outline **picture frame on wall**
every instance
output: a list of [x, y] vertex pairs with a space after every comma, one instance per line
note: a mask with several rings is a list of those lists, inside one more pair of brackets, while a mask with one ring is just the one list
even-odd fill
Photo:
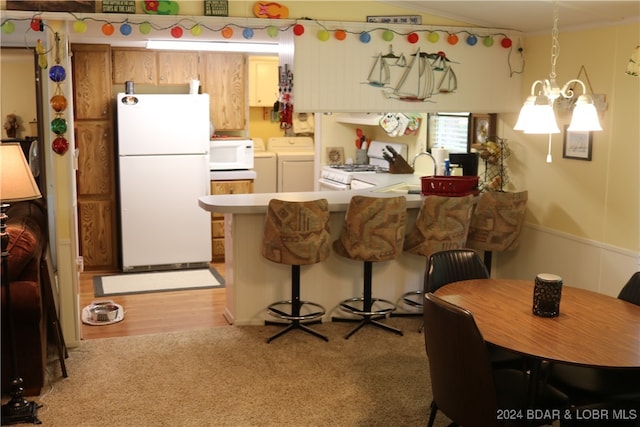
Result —
[[563, 158], [572, 159], [591, 161], [592, 159], [592, 142], [593, 132], [589, 131], [568, 131], [568, 125], [565, 125], [563, 143]]
[[469, 132], [470, 146], [477, 143], [479, 144], [483, 144], [489, 141], [491, 136], [496, 136], [496, 114], [477, 114], [471, 114], [470, 127]]
[[30, 0], [26, 1], [22, 0], [17, 1], [13, 0], [6, 0], [6, 6], [7, 10], [22, 10], [44, 12], [70, 12], [93, 13], [96, 11], [96, 2], [91, 0], [66, 0], [62, 1], [50, 0]]
[[136, 9], [135, 0], [102, 0], [102, 13], [119, 13], [136, 14]]
[[367, 16], [366, 22], [373, 23], [399, 24], [403, 24], [422, 25], [422, 17], [419, 15], [388, 15], [386, 16]]

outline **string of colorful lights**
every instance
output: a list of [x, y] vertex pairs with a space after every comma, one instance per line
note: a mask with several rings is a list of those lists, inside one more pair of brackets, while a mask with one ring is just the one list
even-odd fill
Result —
[[[212, 26], [190, 17], [180, 19], [170, 25], [161, 25], [145, 20], [137, 22], [128, 18], [117, 20], [110, 20], [86, 16], [79, 16], [70, 12], [66, 12], [74, 18], [73, 31], [77, 33], [86, 33], [89, 22], [95, 22], [102, 25], [101, 30], [104, 36], [110, 37], [116, 34], [116, 26], [120, 35], [126, 37], [132, 35], [135, 26], [142, 35], [147, 35], [154, 31], [160, 32], [167, 31], [174, 39], [180, 39], [185, 35], [185, 31], [189, 31], [191, 35], [197, 37], [202, 36], [204, 30], [219, 34], [226, 39], [231, 39], [236, 31], [240, 31], [244, 39], [249, 40], [253, 38], [256, 31], [265, 31], [269, 37], [276, 38], [280, 32], [292, 30], [294, 35], [301, 36], [305, 34], [305, 22], [313, 22], [319, 26], [316, 36], [319, 40], [324, 42], [330, 40], [332, 33], [335, 40], [344, 41], [349, 35], [356, 36], [361, 43], [370, 43], [373, 34], [380, 33], [380, 37], [386, 42], [390, 42], [397, 36], [403, 37], [411, 44], [419, 43], [421, 36], [432, 43], [438, 43], [443, 36], [449, 45], [456, 45], [463, 39], [468, 46], [475, 46], [479, 44], [489, 47], [494, 46], [495, 40], [499, 38], [499, 46], [507, 49], [512, 47], [514, 41], [504, 32], [489, 32], [482, 34], [484, 29], [478, 28], [479, 32], [473, 32], [468, 29], [436, 28], [423, 28], [407, 31], [402, 31], [387, 27], [377, 27], [361, 31], [356, 31], [345, 29], [331, 29], [320, 21], [305, 18], [282, 26], [277, 26], [272, 23], [262, 26], [249, 26], [232, 23], [225, 23], [219, 26]], [[9, 18], [4, 20], [1, 25], [2, 31], [6, 34], [12, 34], [15, 30], [14, 21], [30, 20], [30, 28], [34, 31], [43, 31], [43, 20], [36, 14], [30, 18]]]

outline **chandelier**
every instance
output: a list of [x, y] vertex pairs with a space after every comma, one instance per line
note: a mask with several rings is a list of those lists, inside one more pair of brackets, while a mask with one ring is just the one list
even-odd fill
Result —
[[[560, 133], [554, 110], [554, 102], [560, 98], [574, 98], [573, 88], [576, 84], [582, 87], [582, 94], [576, 100], [571, 122], [567, 131], [602, 131], [593, 98], [586, 91], [585, 83], [578, 79], [573, 79], [564, 84], [561, 88], [556, 81], [556, 73], [555, 68], [559, 53], [558, 30], [558, 22], [559, 14], [557, 5], [554, 5], [551, 56], [551, 72], [548, 79], [534, 81], [531, 87], [531, 94], [525, 101], [513, 130], [521, 130], [527, 134], [549, 134]], [[536, 95], [536, 88], [540, 89]]]

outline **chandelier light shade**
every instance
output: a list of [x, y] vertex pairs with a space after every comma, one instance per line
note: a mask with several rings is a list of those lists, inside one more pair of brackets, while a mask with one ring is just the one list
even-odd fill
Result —
[[591, 96], [587, 95], [581, 95], [577, 100], [575, 105], [571, 123], [567, 131], [601, 131], [602, 128], [599, 122], [598, 113]]
[[558, 29], [558, 13], [557, 6], [554, 6], [554, 18], [553, 22], [551, 58], [552, 69], [548, 79], [535, 81], [532, 85], [530, 95], [525, 101], [514, 129], [522, 131], [527, 134], [549, 134], [560, 133], [554, 110], [555, 101], [560, 98], [573, 98], [574, 94], [573, 87], [578, 84], [583, 92], [576, 100], [569, 131], [598, 131], [602, 130], [592, 96], [586, 92], [586, 86], [581, 80], [577, 79], [570, 80], [561, 87], [557, 84], [556, 79], [555, 65], [559, 54]]

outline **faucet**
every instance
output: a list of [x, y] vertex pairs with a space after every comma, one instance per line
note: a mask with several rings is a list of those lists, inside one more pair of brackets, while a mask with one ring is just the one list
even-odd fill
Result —
[[426, 156], [430, 157], [433, 163], [433, 175], [435, 176], [437, 173], [437, 166], [436, 161], [432, 154], [428, 152], [424, 151], [425, 152], [420, 152], [414, 156], [411, 166], [415, 169], [415, 165], [416, 161], [419, 157]]

